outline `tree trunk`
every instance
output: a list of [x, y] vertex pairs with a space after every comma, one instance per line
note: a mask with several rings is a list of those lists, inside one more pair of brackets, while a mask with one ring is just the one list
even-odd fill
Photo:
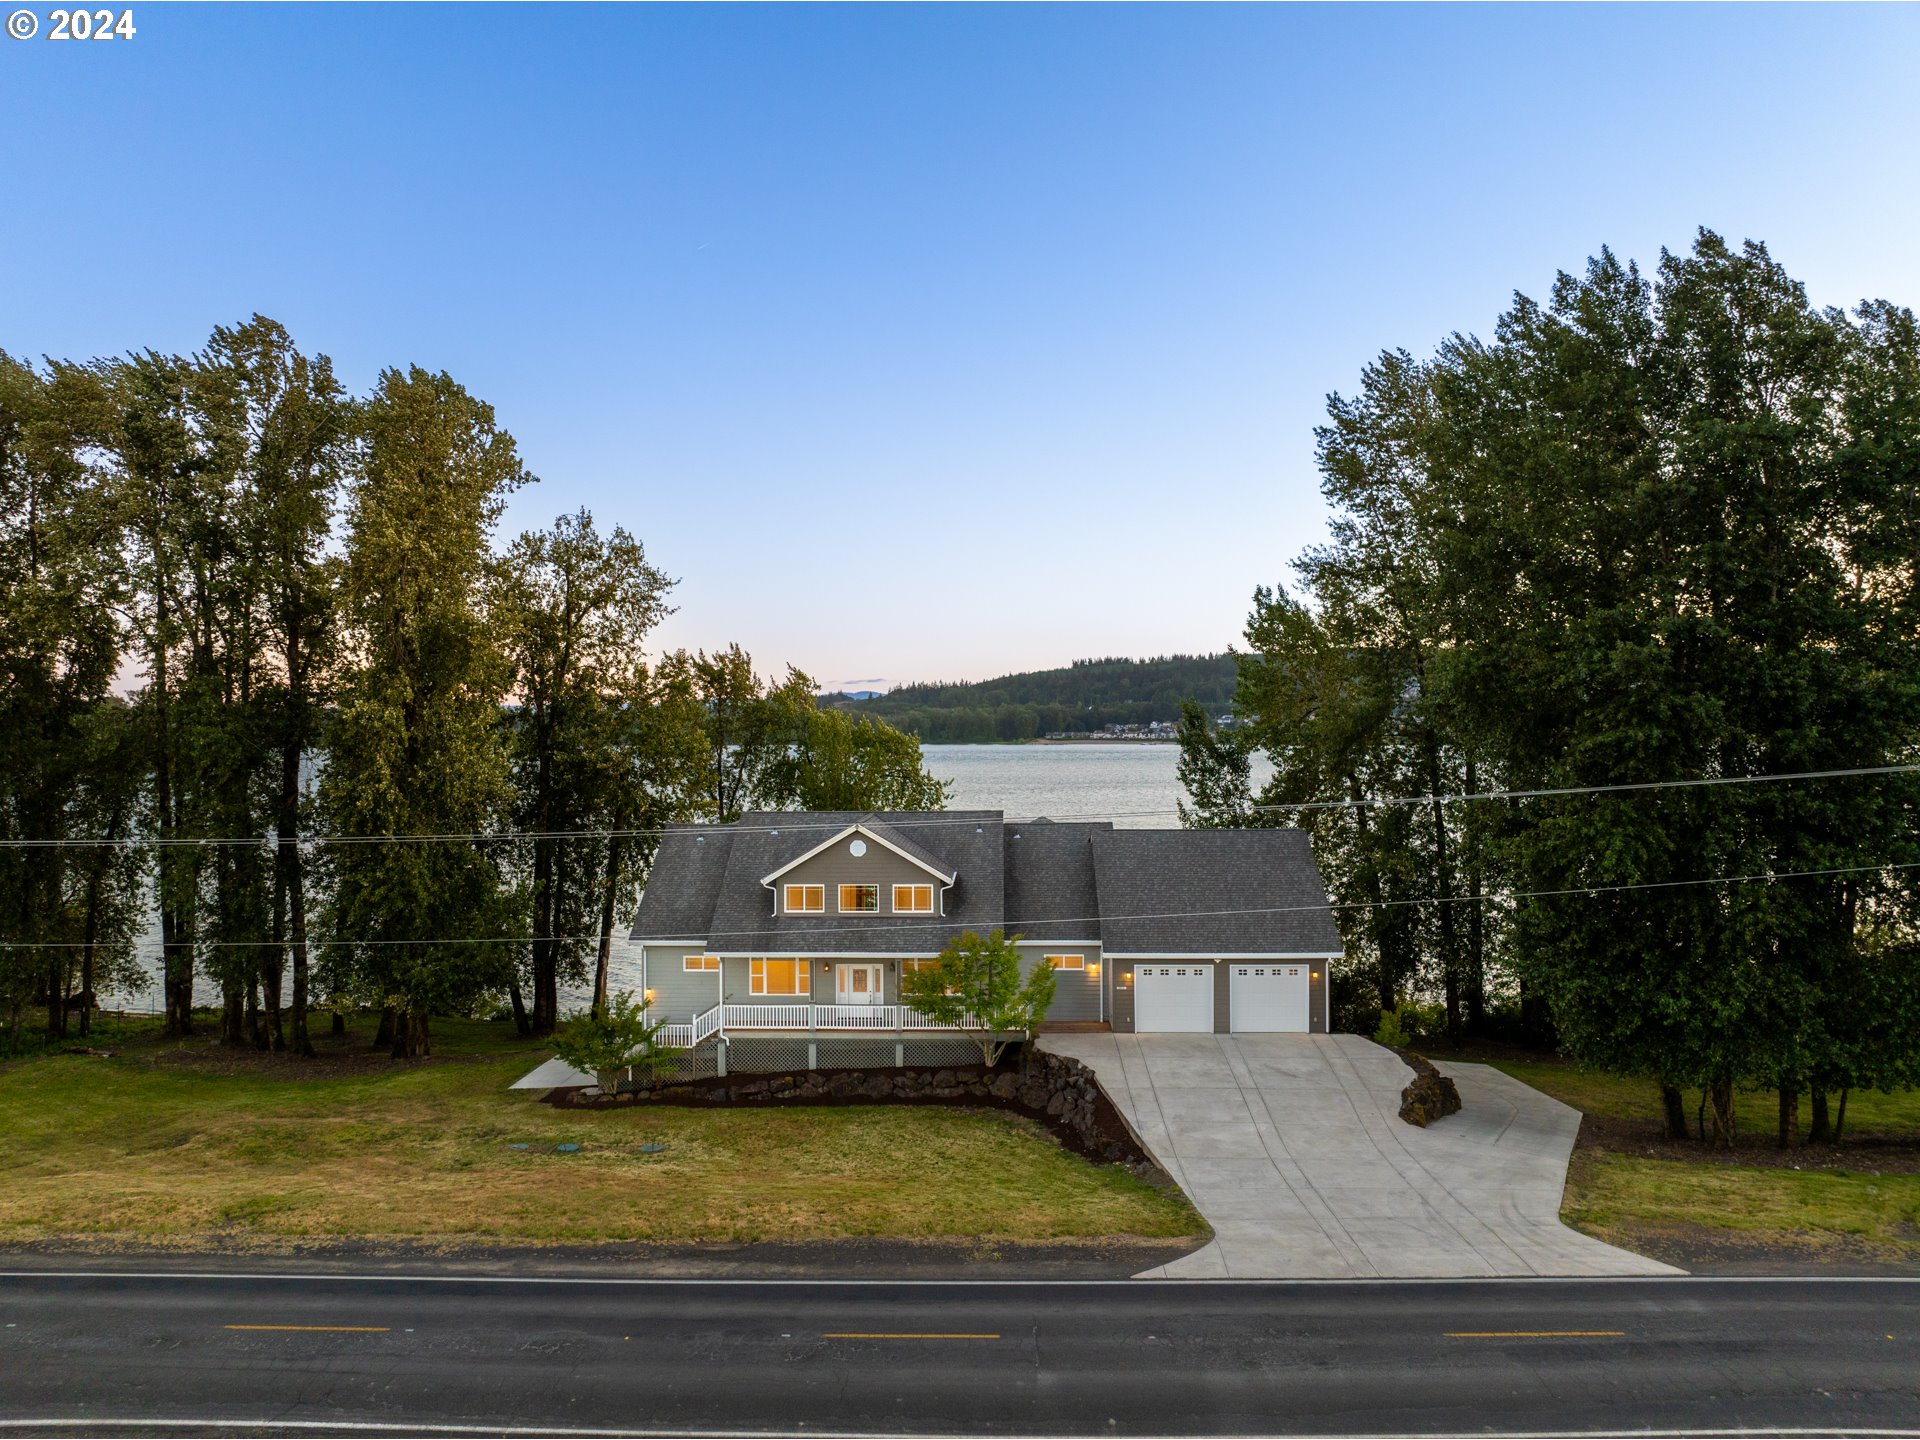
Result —
[[423, 1010], [410, 1008], [399, 1013], [392, 1028], [391, 1058], [398, 1059], [427, 1058], [430, 1054], [430, 1037], [427, 1013]]
[[1685, 1116], [1683, 1095], [1679, 1088], [1663, 1083], [1659, 1089], [1663, 1108], [1665, 1137], [1670, 1140], [1689, 1140], [1689, 1127]]
[[[1376, 994], [1382, 1012], [1397, 1008], [1397, 984], [1388, 960], [1384, 927], [1384, 894], [1370, 852], [1370, 822], [1365, 805], [1356, 805], [1352, 811], [1360, 841], [1360, 849], [1367, 858], [1362, 866], [1369, 898], [1368, 923], [1372, 936], [1378, 969], [1376, 977]], [[1362, 799], [1357, 780], [1348, 776], [1348, 787], [1351, 799]]]
[[53, 1039], [64, 1038], [67, 1034], [66, 1011], [66, 978], [57, 951], [48, 961], [46, 971], [46, 991], [49, 1037]]
[[[1465, 984], [1467, 1009], [1466, 1026], [1470, 1033], [1479, 1034], [1485, 1031], [1485, 919], [1483, 910], [1481, 849], [1478, 830], [1470, 819], [1467, 831], [1467, 943]], [[1465, 765], [1465, 792], [1478, 793], [1477, 767], [1471, 759]]]
[[1441, 788], [1440, 750], [1437, 736], [1429, 729], [1425, 734], [1431, 819], [1434, 827], [1434, 857], [1435, 883], [1439, 891], [1436, 914], [1439, 933], [1439, 946], [1449, 1039], [1458, 1040], [1462, 1029], [1460, 968], [1454, 909], [1446, 815], [1440, 798]]
[[1779, 1089], [1778, 1147], [1785, 1150], [1798, 1142], [1799, 1131], [1800, 1094], [1797, 1085], [1782, 1085]]
[[[257, 972], [247, 977], [245, 989], [246, 1013], [246, 1029], [249, 1041], [256, 1049], [265, 1050], [271, 1047], [262, 1011], [260, 995], [261, 975]], [[262, 954], [271, 954], [269, 950]]]
[[1814, 1144], [1830, 1143], [1832, 1133], [1827, 1090], [1817, 1085], [1811, 1088], [1811, 1121], [1807, 1142]]
[[[609, 836], [599, 927], [597, 956], [591, 1008], [594, 1018], [604, 1017], [608, 1002], [611, 943], [614, 922], [622, 840], [617, 836]], [[624, 816], [616, 816], [614, 829], [625, 828]]]
[[523, 1038], [531, 1036], [533, 1032], [516, 970], [509, 977], [509, 986], [510, 998], [517, 1034]]
[[1713, 1123], [1712, 1142], [1715, 1149], [1732, 1149], [1736, 1136], [1736, 1122], [1734, 1088], [1731, 1079], [1723, 1079], [1713, 1082], [1709, 1093]]
[[279, 809], [276, 826], [278, 840], [276, 856], [287, 900], [292, 961], [292, 1009], [290, 1046], [295, 1053], [309, 1057], [315, 1054], [308, 1028], [309, 984], [309, 958], [305, 925], [303, 860], [297, 840], [300, 748], [296, 739], [282, 745]]
[[1843, 1136], [1846, 1116], [1847, 1104], [1850, 1091], [1850, 1087], [1843, 1087], [1841, 1091], [1837, 1115], [1834, 1123], [1832, 1140], [1835, 1145], [1840, 1144]]
[[395, 1042], [396, 1018], [395, 1007], [388, 1005], [382, 1009], [381, 1017], [373, 1043], [372, 1048], [376, 1050], [391, 1048]]
[[245, 1006], [244, 988], [237, 978], [222, 979], [222, 993], [223, 1001], [220, 1042], [223, 1047], [238, 1047], [250, 1043], [246, 1032], [244, 1016]]
[[[346, 1018], [343, 1012], [335, 1008], [331, 1013], [331, 1033], [335, 1036], [344, 1036], [346, 1032]], [[313, 1054], [309, 1041], [307, 1049], [301, 1053]], [[298, 1027], [302, 1038], [304, 1038], [304, 1025]]]

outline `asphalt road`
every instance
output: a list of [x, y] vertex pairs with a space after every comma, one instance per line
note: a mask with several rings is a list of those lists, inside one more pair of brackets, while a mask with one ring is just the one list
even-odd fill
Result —
[[1550, 1432], [1794, 1429], [1920, 1431], [1920, 1283], [1885, 1280], [1742, 1281], [1687, 1279], [1356, 1284], [525, 1282], [436, 1278], [9, 1274], [0, 1283], [0, 1434], [159, 1433], [136, 1422], [165, 1422], [168, 1433], [536, 1431], [1028, 1434]]

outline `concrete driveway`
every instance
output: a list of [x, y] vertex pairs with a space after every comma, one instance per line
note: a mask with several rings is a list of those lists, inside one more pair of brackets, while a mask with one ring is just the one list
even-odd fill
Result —
[[1680, 1274], [1670, 1267], [1581, 1235], [1558, 1221], [1567, 1165], [1580, 1119], [1577, 1111], [1487, 1066], [1446, 1064], [1462, 1095], [1463, 1111], [1423, 1130], [1397, 1119], [1400, 1092], [1413, 1074], [1394, 1053], [1353, 1035], [1046, 1034], [1040, 1045], [1089, 1064], [1137, 1132], [1213, 1227], [1216, 1239], [1195, 1253], [1146, 1274], [1158, 1278], [1316, 1278]]

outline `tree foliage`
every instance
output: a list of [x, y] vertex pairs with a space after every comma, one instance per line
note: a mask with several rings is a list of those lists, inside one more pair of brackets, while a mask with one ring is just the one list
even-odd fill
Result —
[[[1364, 371], [1358, 397], [1331, 400], [1319, 460], [1335, 518], [1331, 540], [1299, 562], [1304, 604], [1279, 591], [1258, 591], [1235, 703], [1249, 723], [1235, 744], [1262, 748], [1276, 765], [1261, 822], [1299, 818], [1317, 833], [1355, 954], [1377, 977], [1381, 1006], [1411, 989], [1443, 994], [1456, 1027], [1473, 1025], [1473, 995], [1490, 968], [1494, 987], [1547, 1004], [1564, 1048], [1584, 1061], [1649, 1074], [1662, 1088], [1676, 1130], [1681, 1086], [1707, 1092], [1719, 1138], [1731, 1138], [1736, 1084], [1778, 1086], [1785, 1134], [1802, 1092], [1920, 1080], [1914, 955], [1916, 827], [1913, 777], [1662, 788], [1505, 801], [1288, 810], [1304, 802], [1705, 780], [1876, 766], [1913, 759], [1920, 738], [1915, 556], [1920, 495], [1920, 356], [1912, 313], [1880, 301], [1849, 314], [1816, 308], [1765, 248], [1701, 233], [1689, 254], [1666, 254], [1651, 280], [1604, 250], [1579, 276], [1561, 274], [1545, 304], [1519, 296], [1487, 340], [1456, 336], [1427, 361], [1392, 352]], [[1233, 818], [1246, 804], [1212, 738], [1189, 737], [1194, 819]]]
[[995, 929], [985, 937], [969, 930], [949, 943], [932, 963], [902, 971], [900, 986], [903, 1002], [942, 1025], [970, 1031], [981, 1049], [983, 1066], [994, 1066], [1013, 1035], [1035, 1034], [1054, 997], [1057, 976], [1050, 965], [1040, 960], [1023, 978], [1017, 937]]

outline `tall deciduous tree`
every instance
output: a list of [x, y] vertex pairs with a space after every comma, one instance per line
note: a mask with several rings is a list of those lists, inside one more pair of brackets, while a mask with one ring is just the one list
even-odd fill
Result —
[[491, 614], [513, 665], [514, 702], [507, 712], [517, 798], [513, 813], [530, 853], [532, 1015], [521, 1014], [515, 984], [516, 1017], [531, 1033], [551, 1034], [559, 1022], [559, 986], [584, 980], [590, 933], [601, 910], [614, 836], [600, 832], [628, 828], [629, 771], [619, 752], [635, 736], [626, 712], [651, 702], [644, 641], [667, 612], [668, 577], [647, 563], [641, 544], [619, 527], [603, 538], [585, 510], [558, 519], [550, 530], [521, 534], [498, 565]]
[[428, 1054], [432, 1011], [461, 1008], [506, 985], [514, 951], [503, 941], [525, 930], [490, 843], [512, 801], [510, 764], [498, 718], [510, 673], [482, 607], [489, 537], [509, 491], [528, 480], [510, 435], [496, 425], [492, 411], [446, 376], [418, 369], [385, 371], [363, 414], [364, 465], [350, 492], [343, 600], [352, 642], [319, 801], [330, 826], [328, 930], [354, 990], [392, 1010], [395, 1055]]
[[107, 695], [122, 653], [117, 609], [124, 597], [111, 504], [90, 455], [112, 426], [112, 405], [99, 373], [58, 365], [46, 376], [0, 351], [0, 648], [0, 838], [12, 842], [0, 850], [0, 988], [16, 1033], [28, 1001], [43, 998], [50, 1032], [67, 1033], [69, 994], [79, 977], [84, 1007], [122, 936], [114, 905], [132, 883], [123, 852], [82, 843], [107, 814], [124, 841], [131, 798], [122, 778], [104, 767], [128, 758], [103, 737], [122, 712]]

